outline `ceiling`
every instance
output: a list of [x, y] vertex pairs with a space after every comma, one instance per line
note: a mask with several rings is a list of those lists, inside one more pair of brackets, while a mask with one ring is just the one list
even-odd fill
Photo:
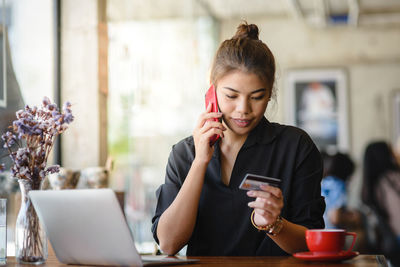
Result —
[[339, 25], [360, 26], [381, 25], [379, 26], [400, 25], [400, 0], [245, 0], [129, 0], [107, 0], [107, 15], [109, 21], [146, 20], [193, 17], [209, 15], [218, 20], [233, 19], [237, 18], [244, 19], [251, 17], [272, 17], [295, 18], [304, 22], [308, 25], [315, 27], [325, 27]]

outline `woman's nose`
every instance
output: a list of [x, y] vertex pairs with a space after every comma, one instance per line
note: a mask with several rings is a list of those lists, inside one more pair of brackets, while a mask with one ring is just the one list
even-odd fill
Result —
[[251, 109], [251, 106], [248, 99], [239, 99], [238, 103], [236, 108], [238, 112], [245, 114], [246, 114], [250, 113]]

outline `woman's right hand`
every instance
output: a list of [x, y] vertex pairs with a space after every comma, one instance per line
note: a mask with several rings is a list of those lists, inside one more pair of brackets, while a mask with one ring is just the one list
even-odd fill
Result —
[[205, 112], [200, 115], [196, 126], [193, 132], [193, 136], [195, 145], [195, 160], [208, 163], [210, 161], [213, 154], [214, 148], [213, 146], [210, 146], [210, 139], [214, 134], [220, 135], [222, 139], [224, 136], [223, 131], [227, 130], [226, 129], [221, 122], [212, 120], [214, 118], [218, 118], [218, 119], [222, 117], [222, 113], [211, 112], [211, 104], [209, 104]]

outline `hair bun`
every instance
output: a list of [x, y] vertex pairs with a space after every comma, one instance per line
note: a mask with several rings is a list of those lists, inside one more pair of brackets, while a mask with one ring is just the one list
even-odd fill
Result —
[[247, 24], [247, 22], [243, 22], [245, 23], [242, 23], [238, 26], [237, 31], [234, 37], [232, 38], [237, 39], [249, 38], [252, 39], [259, 40], [259, 37], [258, 39], [259, 32], [258, 27], [254, 24]]

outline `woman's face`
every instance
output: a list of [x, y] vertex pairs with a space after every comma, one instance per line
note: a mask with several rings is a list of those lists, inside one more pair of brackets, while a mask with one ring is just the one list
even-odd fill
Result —
[[269, 93], [270, 91], [266, 84], [261, 81], [256, 74], [243, 72], [238, 70], [228, 73], [219, 80], [217, 86], [217, 97], [220, 110], [223, 114], [224, 121], [227, 127], [237, 135], [247, 135], [251, 130], [255, 128], [264, 115], [270, 97]]

